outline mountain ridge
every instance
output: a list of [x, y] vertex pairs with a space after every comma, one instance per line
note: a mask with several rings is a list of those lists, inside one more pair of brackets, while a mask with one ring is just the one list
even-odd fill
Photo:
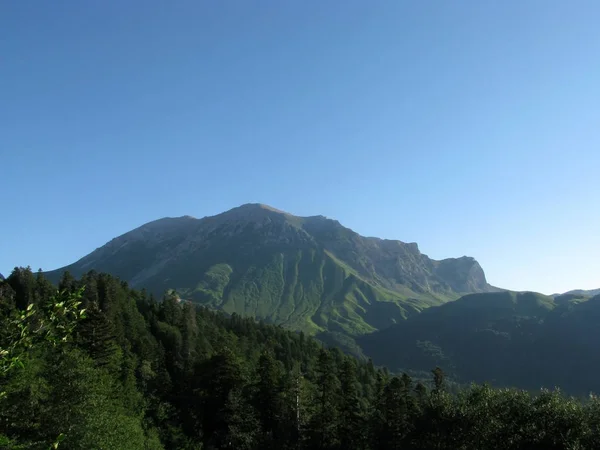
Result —
[[572, 290], [559, 294], [554, 294], [552, 295], [556, 297], [559, 296], [574, 295], [579, 296], [579, 295], [592, 297], [599, 295], [600, 295], [600, 288], [596, 289], [589, 289], [591, 290], [577, 289]]
[[321, 215], [300, 217], [263, 204], [245, 204], [219, 214], [198, 219], [191, 216], [168, 217], [149, 222], [117, 237], [74, 263], [46, 274], [52, 280], [57, 281], [65, 270], [78, 277], [90, 270], [112, 273], [135, 287], [144, 287], [158, 295], [173, 288], [184, 298], [218, 309], [252, 316], [309, 332], [333, 331], [356, 335], [383, 328], [427, 307], [458, 298], [465, 293], [498, 290], [487, 283], [483, 269], [473, 257], [465, 257], [434, 260], [420, 252], [416, 243], [362, 236], [334, 220]]

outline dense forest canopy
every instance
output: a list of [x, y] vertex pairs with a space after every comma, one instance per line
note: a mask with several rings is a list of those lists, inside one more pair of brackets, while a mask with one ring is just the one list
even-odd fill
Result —
[[359, 361], [335, 348], [327, 349], [311, 337], [234, 314], [230, 316], [200, 308], [171, 294], [159, 300], [109, 275], [89, 272], [77, 280], [65, 272], [57, 287], [27, 268], [16, 268], [6, 280], [0, 281], [1, 350], [0, 407], [0, 449], [46, 449], [51, 446], [73, 449], [426, 449], [600, 449], [600, 402], [594, 397], [579, 402], [558, 392], [542, 391], [535, 393], [477, 385], [452, 393], [441, 369], [433, 368], [427, 384], [373, 365], [372, 361]]

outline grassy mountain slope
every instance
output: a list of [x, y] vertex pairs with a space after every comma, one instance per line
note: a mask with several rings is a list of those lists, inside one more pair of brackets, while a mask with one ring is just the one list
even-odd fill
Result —
[[385, 328], [425, 308], [455, 299], [468, 292], [485, 292], [495, 289], [487, 283], [482, 269], [474, 259], [466, 257], [436, 261], [419, 252], [417, 244], [363, 237], [335, 221], [321, 217], [297, 217], [264, 205], [251, 204], [239, 207], [216, 216], [199, 219], [188, 217], [162, 219], [145, 225], [115, 239], [73, 264], [46, 275], [56, 281], [66, 269], [77, 277], [92, 269], [113, 274], [127, 281], [134, 287], [144, 287], [158, 295], [168, 289], [175, 289], [182, 297], [207, 306], [259, 318], [291, 328], [313, 333], [331, 332], [355, 336]]
[[592, 298], [566, 298], [558, 299], [531, 292], [500, 292], [468, 295], [454, 302], [430, 309], [390, 328], [359, 338], [357, 343], [379, 364], [386, 364], [393, 369], [408, 368], [420, 371], [438, 365], [461, 382], [490, 382], [498, 385], [531, 388], [560, 386], [571, 392], [584, 395], [591, 390], [600, 393], [600, 381], [590, 367], [600, 369], [600, 358], [595, 350], [600, 339], [600, 332], [597, 326], [600, 319], [600, 296]]

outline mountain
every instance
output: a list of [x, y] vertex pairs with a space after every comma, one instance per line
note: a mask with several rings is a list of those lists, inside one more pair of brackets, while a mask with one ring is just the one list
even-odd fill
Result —
[[464, 293], [493, 291], [477, 261], [469, 257], [434, 260], [421, 253], [416, 244], [361, 236], [338, 222], [321, 216], [298, 217], [265, 205], [247, 204], [215, 216], [196, 219], [192, 217], [166, 218], [151, 222], [118, 237], [71, 265], [46, 274], [52, 281], [57, 281], [65, 270], [78, 277], [91, 270], [110, 273], [126, 281], [133, 287], [143, 287], [158, 295], [173, 288], [182, 298], [225, 311], [259, 318], [291, 328], [312, 333], [327, 332], [358, 335], [385, 328], [425, 308], [459, 298]]
[[5, 278], [0, 272], [0, 281], [5, 280]]
[[577, 298], [566, 296], [559, 299], [531, 292], [500, 292], [467, 295], [455, 301], [425, 311], [389, 328], [356, 339], [364, 352], [373, 358], [374, 363], [388, 365], [393, 371], [405, 368], [424, 372], [438, 365], [459, 382], [488, 382], [500, 386], [514, 386], [534, 390], [559, 386], [569, 393], [586, 396], [590, 391], [600, 392], [600, 380], [596, 376], [600, 368], [600, 356], [597, 351], [597, 344], [600, 340], [600, 296], [589, 298]]

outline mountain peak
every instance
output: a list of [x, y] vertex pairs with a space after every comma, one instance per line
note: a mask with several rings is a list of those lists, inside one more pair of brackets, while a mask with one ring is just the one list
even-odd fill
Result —
[[219, 214], [205, 218], [211, 221], [224, 222], [241, 222], [246, 221], [253, 222], [262, 221], [266, 219], [284, 220], [296, 218], [296, 216], [267, 205], [259, 203], [249, 203], [238, 206]]
[[226, 212], [225, 214], [229, 212], [236, 211], [241, 211], [245, 212], [252, 211], [267, 211], [281, 214], [292, 215], [286, 212], [265, 204], [259, 203], [247, 203], [241, 205]]

